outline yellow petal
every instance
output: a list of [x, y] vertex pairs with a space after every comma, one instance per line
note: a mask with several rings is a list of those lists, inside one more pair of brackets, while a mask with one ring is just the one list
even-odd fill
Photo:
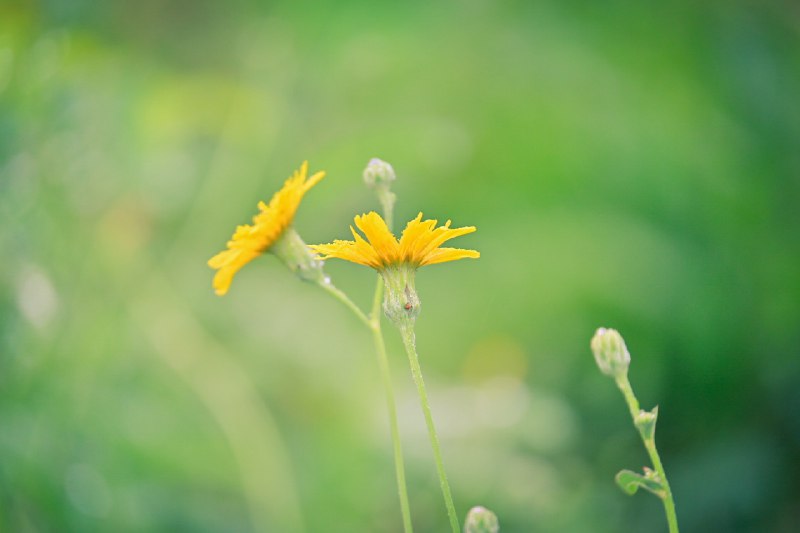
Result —
[[427, 255], [424, 261], [421, 265], [428, 265], [468, 258], [480, 258], [480, 253], [474, 250], [451, 248], [440, 248]]
[[477, 231], [473, 226], [451, 229], [449, 220], [444, 226], [436, 228], [436, 220], [422, 220], [422, 212], [407, 224], [399, 241], [392, 235], [383, 219], [375, 211], [355, 217], [354, 221], [359, 230], [364, 233], [366, 240], [351, 226], [354, 241], [344, 241], [338, 240], [330, 244], [310, 246], [323, 259], [338, 258], [375, 268], [380, 271], [394, 264], [409, 264], [415, 267], [467, 258], [476, 258], [481, 255], [476, 251], [452, 248], [440, 248], [441, 244], [456, 237]]

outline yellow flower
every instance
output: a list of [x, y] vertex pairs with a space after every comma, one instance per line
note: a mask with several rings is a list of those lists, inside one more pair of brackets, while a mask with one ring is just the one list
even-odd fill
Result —
[[375, 211], [355, 217], [355, 225], [364, 235], [360, 234], [351, 226], [354, 241], [337, 240], [332, 243], [310, 246], [322, 259], [339, 258], [374, 268], [382, 275], [386, 289], [383, 306], [386, 316], [399, 326], [404, 327], [413, 322], [420, 311], [421, 303], [415, 289], [415, 270], [421, 266], [468, 258], [477, 258], [481, 255], [475, 250], [440, 247], [443, 243], [456, 237], [474, 232], [476, 227], [451, 228], [449, 219], [444, 226], [436, 227], [437, 220], [422, 220], [422, 213], [408, 223], [398, 241], [388, 228], [384, 220]]
[[213, 280], [213, 286], [217, 295], [225, 295], [236, 272], [249, 262], [272, 247], [281, 237], [291, 224], [297, 209], [304, 195], [325, 176], [325, 172], [318, 172], [307, 179], [308, 162], [304, 162], [294, 174], [286, 180], [282, 188], [276, 192], [268, 204], [259, 201], [258, 207], [260, 212], [254, 216], [252, 225], [247, 224], [238, 226], [231, 239], [227, 244], [227, 249], [217, 254], [208, 261], [208, 265], [217, 271]]
[[337, 240], [332, 243], [310, 246], [323, 259], [338, 258], [368, 266], [380, 271], [392, 266], [405, 264], [416, 267], [468, 258], [478, 258], [481, 254], [474, 250], [440, 247], [443, 243], [456, 237], [474, 232], [477, 229], [473, 226], [451, 229], [449, 219], [444, 226], [436, 227], [437, 220], [422, 220], [422, 213], [408, 223], [398, 241], [390, 231], [381, 216], [374, 211], [364, 215], [356, 216], [354, 220], [356, 226], [365, 236], [366, 240], [351, 226], [355, 241]]

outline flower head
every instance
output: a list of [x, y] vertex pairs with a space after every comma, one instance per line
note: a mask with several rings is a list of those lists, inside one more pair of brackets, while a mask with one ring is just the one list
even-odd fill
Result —
[[381, 216], [373, 211], [364, 215], [356, 216], [354, 220], [356, 227], [363, 233], [364, 237], [351, 226], [354, 241], [337, 240], [330, 244], [312, 245], [311, 247], [322, 259], [339, 258], [374, 268], [380, 271], [392, 266], [405, 264], [416, 267], [468, 258], [478, 258], [481, 254], [474, 250], [440, 247], [443, 243], [456, 237], [477, 231], [475, 227], [451, 228], [449, 219], [444, 226], [436, 227], [437, 220], [422, 220], [422, 213], [407, 224], [398, 241], [390, 231]]
[[282, 188], [274, 194], [269, 203], [258, 202], [259, 213], [254, 216], [252, 225], [247, 224], [238, 226], [234, 234], [227, 244], [227, 249], [217, 254], [207, 262], [210, 267], [217, 270], [212, 284], [217, 295], [224, 295], [228, 290], [234, 276], [243, 266], [261, 254], [267, 251], [279, 240], [290, 225], [304, 195], [325, 176], [325, 172], [318, 172], [307, 178], [308, 163], [304, 162], [298, 170], [286, 180]]
[[437, 220], [422, 220], [422, 213], [407, 224], [399, 240], [392, 234], [384, 220], [375, 211], [355, 217], [355, 226], [362, 232], [363, 236], [351, 226], [354, 241], [337, 240], [332, 243], [310, 246], [322, 259], [339, 258], [374, 268], [382, 275], [386, 289], [383, 306], [385, 314], [399, 326], [413, 322], [420, 310], [420, 300], [415, 289], [415, 271], [421, 266], [468, 258], [477, 258], [481, 255], [475, 250], [440, 247], [444, 242], [459, 236], [474, 232], [476, 227], [451, 228], [449, 219], [444, 226], [436, 227]]

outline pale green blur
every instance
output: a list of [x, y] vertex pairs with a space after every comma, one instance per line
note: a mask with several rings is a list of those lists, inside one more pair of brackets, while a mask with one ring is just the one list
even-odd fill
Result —
[[[791, 532], [800, 520], [797, 459], [800, 455], [800, 99], [800, 13], [788, 3], [496, 2], [238, 2], [186, 1], [100, 2], [52, 1], [0, 5], [0, 407], [0, 530], [12, 532], [293, 532], [397, 532], [401, 524], [381, 381], [369, 334], [346, 309], [268, 254], [243, 268], [223, 298], [214, 295], [207, 261], [304, 160], [329, 174], [303, 200], [294, 226], [308, 244], [348, 238], [353, 216], [380, 207], [361, 177], [369, 160], [379, 156], [396, 170], [395, 230], [418, 214], [479, 229], [452, 245], [481, 251], [481, 258], [425, 267], [415, 279], [423, 310], [416, 322], [417, 344], [458, 515], [479, 504], [495, 511], [504, 532], [606, 533], [657, 531], [664, 519], [656, 497], [623, 495], [612, 482], [615, 472], [647, 463], [620, 394], [597, 369], [587, 342], [600, 325], [621, 330], [633, 357], [628, 373], [643, 406], [659, 405], [658, 444], [685, 531]], [[447, 523], [426, 431], [399, 336], [387, 326], [415, 531], [445, 531]], [[367, 267], [330, 260], [325, 271], [365, 309], [376, 279]]]

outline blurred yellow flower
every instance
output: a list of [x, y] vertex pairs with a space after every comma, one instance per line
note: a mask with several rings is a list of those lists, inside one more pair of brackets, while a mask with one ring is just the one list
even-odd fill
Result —
[[227, 249], [217, 254], [207, 262], [210, 267], [217, 270], [213, 280], [213, 286], [217, 295], [224, 295], [228, 290], [234, 276], [243, 266], [273, 246], [292, 222], [296, 211], [304, 195], [326, 175], [322, 170], [307, 178], [308, 163], [306, 160], [293, 175], [286, 180], [282, 188], [276, 192], [268, 204], [259, 201], [258, 207], [260, 212], [254, 216], [252, 225], [247, 224], [238, 226], [231, 239], [227, 244]]
[[468, 258], [478, 258], [481, 254], [474, 250], [440, 247], [443, 243], [456, 237], [474, 232], [477, 229], [473, 226], [451, 229], [449, 219], [444, 226], [436, 227], [437, 220], [422, 220], [422, 212], [406, 225], [399, 241], [393, 235], [380, 215], [374, 211], [363, 215], [356, 216], [354, 220], [356, 226], [365, 236], [366, 240], [351, 226], [355, 241], [337, 240], [332, 243], [310, 246], [323, 259], [338, 258], [371, 267], [379, 271], [395, 265], [409, 265], [415, 268], [421, 266]]

